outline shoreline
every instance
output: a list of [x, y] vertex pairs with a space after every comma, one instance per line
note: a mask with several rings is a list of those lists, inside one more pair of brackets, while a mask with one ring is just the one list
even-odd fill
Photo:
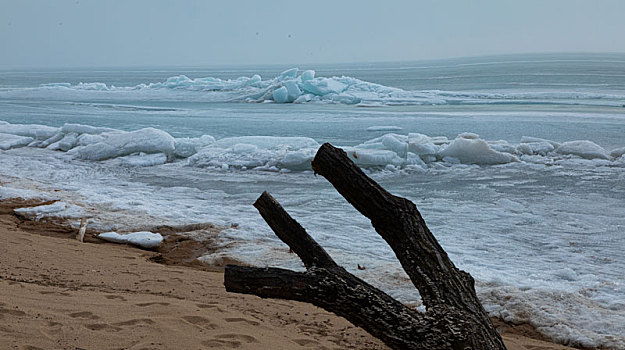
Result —
[[[54, 221], [30, 221], [13, 214], [13, 208], [41, 204], [35, 201], [1, 200], [0, 205], [0, 234], [5, 243], [0, 255], [0, 333], [13, 349], [78, 348], [128, 348], [132, 349], [191, 348], [244, 348], [254, 349], [266, 347], [277, 349], [316, 348], [388, 349], [384, 344], [342, 318], [306, 303], [227, 293], [223, 285], [223, 266], [210, 266], [195, 259], [210, 247], [209, 243], [198, 242], [176, 234], [176, 229], [170, 228], [170, 235], [157, 252], [142, 250], [131, 246], [107, 243], [98, 239], [89, 230], [83, 244], [74, 239], [77, 230]], [[552, 350], [573, 349], [549, 342], [529, 325], [509, 325], [494, 319], [509, 350], [538, 349]], [[220, 228], [212, 227], [217, 235]], [[221, 264], [234, 262], [226, 259]]]

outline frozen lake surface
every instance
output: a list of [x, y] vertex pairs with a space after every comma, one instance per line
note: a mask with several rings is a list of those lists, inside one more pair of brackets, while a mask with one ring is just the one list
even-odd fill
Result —
[[77, 218], [86, 215], [104, 230], [126, 230], [153, 223], [181, 224], [209, 222], [231, 227], [220, 234], [220, 251], [205, 257], [206, 261], [227, 255], [253, 264], [301, 268], [301, 264], [271, 232], [251, 204], [266, 189], [348, 270], [409, 304], [420, 305], [419, 298], [390, 250], [369, 225], [322, 177], [315, 177], [309, 169], [310, 159], [323, 141], [342, 147], [371, 176], [391, 192], [414, 201], [430, 227], [456, 265], [475, 276], [478, 292], [489, 313], [512, 322], [528, 322], [553, 339], [576, 345], [625, 348], [625, 166], [625, 55], [528, 55], [389, 64], [321, 66], [289, 71], [286, 67], [191, 68], [0, 72], [0, 181], [0, 198], [22, 195], [61, 199], [61, 204], [32, 215]]

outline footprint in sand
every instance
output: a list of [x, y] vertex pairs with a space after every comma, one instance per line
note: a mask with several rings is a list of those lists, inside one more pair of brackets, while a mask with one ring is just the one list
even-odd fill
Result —
[[135, 306], [144, 307], [152, 306], [154, 305], [163, 306], [167, 306], [171, 304], [164, 302], [148, 302], [146, 303], [141, 303], [135, 304]]
[[89, 319], [93, 319], [93, 320], [101, 318], [98, 316], [93, 314], [93, 313], [86, 311], [82, 312], [77, 312], [69, 314], [70, 317], [74, 318]]
[[204, 317], [198, 316], [194, 316], [190, 315], [192, 316], [183, 316], [182, 319], [187, 322], [192, 324], [203, 328], [212, 330], [213, 329], [219, 328], [219, 326], [211, 321], [210, 319]]
[[18, 317], [23, 316], [27, 315], [26, 314], [25, 312], [19, 310], [11, 309], [0, 307], [0, 318], [5, 315], [18, 316]]
[[71, 294], [69, 293], [64, 292], [48, 291], [40, 291], [39, 293], [43, 295], [54, 294], [58, 294], [64, 296], [71, 296]]
[[233, 322], [243, 322], [254, 326], [259, 325], [259, 322], [242, 318], [225, 318], [225, 321], [230, 323]]
[[118, 299], [122, 301], [126, 301], [127, 300], [123, 297], [118, 295], [108, 295], [104, 297], [110, 300], [117, 299]]
[[316, 348], [318, 348], [319, 342], [316, 341], [311, 339], [293, 339], [294, 342], [301, 346], [313, 346]]
[[255, 337], [247, 335], [241, 334], [221, 334], [214, 337], [213, 339], [200, 342], [202, 345], [211, 348], [236, 348], [240, 347], [244, 343], [258, 343], [258, 341]]
[[100, 323], [98, 324], [88, 324], [84, 325], [84, 327], [90, 330], [96, 331], [100, 331], [117, 332], [122, 330], [122, 328], [114, 326], [107, 324]]
[[210, 302], [206, 303], [200, 303], [196, 304], [197, 307], [201, 309], [214, 309], [221, 313], [225, 312], [223, 308], [219, 307], [221, 306], [215, 302]]
[[50, 339], [55, 339], [59, 336], [57, 335], [62, 332], [62, 324], [57, 322], [49, 321], [44, 324], [44, 325], [40, 327], [40, 332], [45, 336]]
[[155, 323], [153, 320], [145, 318], [141, 318], [143, 319], [133, 319], [126, 321], [115, 323], [112, 324], [115, 326], [124, 326], [145, 325], [150, 325]]

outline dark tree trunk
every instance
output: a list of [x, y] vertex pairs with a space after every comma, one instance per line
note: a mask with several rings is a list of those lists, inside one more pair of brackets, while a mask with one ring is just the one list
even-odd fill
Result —
[[506, 349], [476, 295], [473, 278], [467, 273], [456, 268], [427, 227], [415, 205], [407, 199], [393, 196], [364, 174], [347, 156], [345, 152], [326, 143], [319, 150], [312, 163], [313, 170], [330, 181], [340, 194], [359, 211], [371, 220], [372, 225], [391, 247], [421, 296], [427, 313], [421, 313], [409, 308], [338, 266], [319, 244], [266, 192], [261, 195], [254, 205], [277, 235], [301, 258], [307, 269], [306, 273], [273, 268], [255, 268], [227, 265], [225, 275], [225, 286], [228, 291], [258, 295], [262, 297], [289, 299], [308, 302], [344, 317], [380, 339], [394, 349]]

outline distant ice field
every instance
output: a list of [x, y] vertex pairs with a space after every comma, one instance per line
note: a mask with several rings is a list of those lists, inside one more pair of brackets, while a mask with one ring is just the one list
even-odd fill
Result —
[[625, 348], [625, 215], [625, 55], [527, 55], [408, 63], [323, 66], [291, 71], [288, 67], [190, 68], [0, 72], [0, 198], [23, 197], [61, 200], [40, 210], [24, 210], [35, 218], [54, 216], [75, 220], [87, 215], [91, 226], [106, 231], [142, 230], [156, 223], [177, 225], [210, 222], [230, 227], [221, 233], [219, 250], [202, 258], [209, 261], [228, 255], [253, 264], [301, 268], [301, 264], [271, 232], [251, 204], [266, 189], [347, 269], [404, 301], [419, 307], [419, 298], [391, 252], [366, 221], [323, 178], [313, 176], [308, 164], [323, 141], [343, 147], [354, 161], [391, 192], [413, 200], [453, 261], [476, 277], [478, 292], [489, 313], [512, 322], [528, 322], [553, 339], [573, 345]]

